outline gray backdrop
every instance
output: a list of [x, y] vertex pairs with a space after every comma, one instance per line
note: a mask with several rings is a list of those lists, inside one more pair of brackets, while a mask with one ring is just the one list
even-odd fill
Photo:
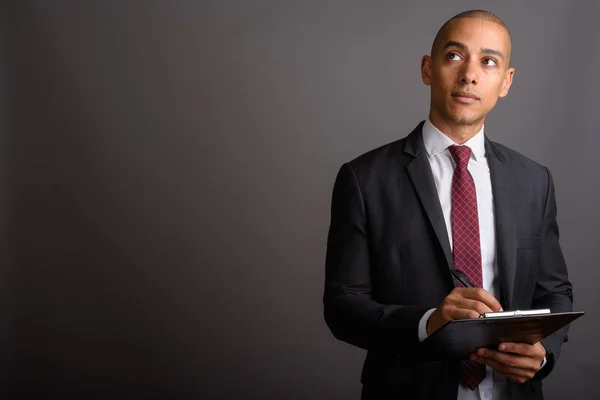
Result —
[[8, 260], [2, 263], [2, 354], [12, 396], [115, 398], [181, 397], [267, 399], [359, 399], [359, 374], [365, 353], [333, 338], [323, 321], [321, 300], [331, 190], [338, 166], [366, 151], [406, 135], [427, 114], [429, 91], [421, 82], [419, 66], [441, 24], [452, 15], [470, 8], [486, 8], [502, 17], [513, 34], [514, 86], [486, 121], [486, 134], [552, 168], [556, 184], [562, 242], [575, 290], [575, 307], [589, 313], [573, 325], [560, 364], [545, 384], [547, 399], [594, 398], [599, 368], [597, 308], [599, 198], [597, 108], [600, 99], [599, 2], [552, 1], [273, 1], [16, 1], [4, 2], [0, 78], [0, 127], [2, 131], [2, 253]]

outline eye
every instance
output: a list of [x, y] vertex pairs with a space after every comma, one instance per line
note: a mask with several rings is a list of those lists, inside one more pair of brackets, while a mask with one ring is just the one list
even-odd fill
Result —
[[453, 61], [460, 60], [461, 58], [458, 54], [454, 52], [451, 52], [447, 54], [447, 59], [451, 61]]
[[497, 64], [495, 60], [491, 58], [485, 58], [483, 61], [484, 65], [489, 66], [496, 66]]

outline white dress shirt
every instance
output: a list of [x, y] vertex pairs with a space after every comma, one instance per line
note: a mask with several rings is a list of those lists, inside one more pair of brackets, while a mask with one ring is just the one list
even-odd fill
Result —
[[[480, 132], [462, 145], [470, 147], [472, 151], [467, 167], [475, 183], [480, 231], [483, 288], [496, 298], [499, 291], [498, 273], [496, 259], [494, 206], [493, 201], [490, 173], [486, 156], [483, 126]], [[428, 157], [447, 229], [450, 244], [452, 248], [451, 212], [451, 189], [455, 163], [447, 147], [456, 144], [427, 120], [424, 124], [422, 131], [424, 144]], [[499, 400], [503, 398], [502, 394], [505, 390], [505, 381], [503, 377], [495, 372], [490, 368], [486, 366], [486, 377], [474, 391], [459, 383], [457, 400]], [[427, 336], [426, 329], [427, 321], [435, 309], [431, 309], [425, 314], [419, 323], [419, 338], [422, 342]]]

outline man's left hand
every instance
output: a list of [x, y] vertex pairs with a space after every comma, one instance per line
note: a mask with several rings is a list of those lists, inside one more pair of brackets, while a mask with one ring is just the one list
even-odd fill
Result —
[[519, 383], [523, 383], [532, 378], [540, 368], [546, 355], [546, 351], [543, 345], [539, 341], [533, 345], [522, 343], [502, 343], [498, 346], [498, 350], [483, 348], [478, 349], [477, 353], [470, 353], [470, 359], [486, 365], [497, 371], [509, 379]]

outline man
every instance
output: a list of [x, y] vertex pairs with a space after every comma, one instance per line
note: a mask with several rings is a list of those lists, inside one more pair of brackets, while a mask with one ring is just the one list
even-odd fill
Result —
[[[418, 125], [407, 137], [369, 152], [342, 166], [334, 184], [331, 220], [327, 247], [324, 313], [327, 324], [338, 339], [368, 350], [362, 373], [362, 399], [542, 399], [542, 381], [554, 368], [567, 334], [566, 328], [533, 345], [521, 343], [502, 343], [495, 349], [480, 349], [464, 361], [426, 360], [419, 352], [419, 343], [450, 320], [478, 317], [480, 313], [500, 310], [549, 308], [553, 312], [572, 311], [572, 290], [558, 240], [555, 197], [551, 175], [546, 168], [484, 136], [484, 120], [499, 98], [508, 95], [515, 70], [510, 67], [511, 39], [503, 21], [487, 11], [467, 11], [452, 18], [441, 28], [434, 41], [430, 56], [424, 56], [421, 65], [422, 81], [431, 88], [429, 119]], [[451, 268], [461, 269], [477, 288], [464, 288], [452, 277]]]

